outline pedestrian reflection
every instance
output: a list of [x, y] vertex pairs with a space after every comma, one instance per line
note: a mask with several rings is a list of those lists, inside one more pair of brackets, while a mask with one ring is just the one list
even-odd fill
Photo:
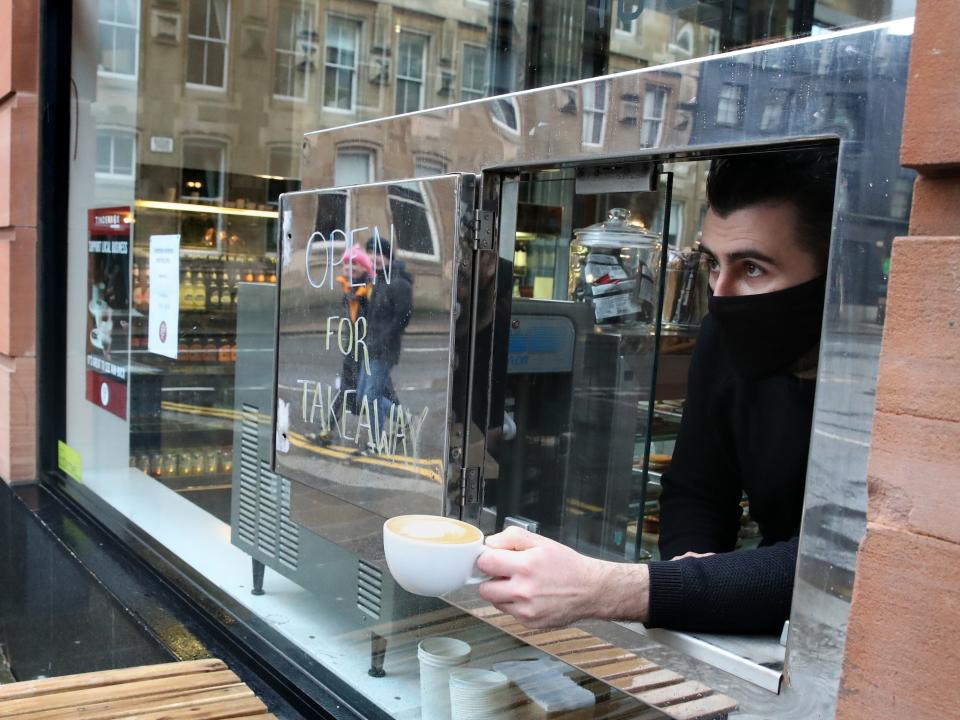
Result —
[[[343, 294], [342, 302], [352, 324], [356, 326], [359, 318], [366, 318], [371, 293], [374, 270], [373, 263], [367, 253], [358, 246], [353, 246], [343, 255], [342, 264], [343, 272], [336, 277]], [[340, 416], [344, 405], [348, 412], [356, 414], [358, 406], [357, 399], [358, 385], [363, 358], [354, 353], [346, 353], [344, 357], [341, 371], [337, 385], [338, 392], [333, 407], [334, 414]]]
[[392, 370], [399, 361], [403, 335], [410, 321], [413, 310], [413, 277], [408, 271], [405, 264], [394, 257], [394, 249], [389, 241], [375, 236], [367, 242], [367, 251], [375, 267], [375, 279], [366, 296], [367, 346], [369, 370], [360, 367], [357, 396], [366, 399], [382, 430], [389, 422], [391, 406], [400, 404], [391, 376]]

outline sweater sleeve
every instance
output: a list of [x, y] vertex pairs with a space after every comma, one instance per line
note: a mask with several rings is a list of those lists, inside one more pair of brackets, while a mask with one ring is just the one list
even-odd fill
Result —
[[650, 612], [648, 626], [697, 632], [724, 633], [757, 633], [778, 634], [790, 613], [799, 538], [795, 537], [787, 541], [755, 549], [673, 561], [650, 562]]
[[670, 469], [663, 475], [660, 502], [660, 557], [666, 559], [688, 552], [726, 552], [734, 549], [742, 511], [740, 505], [742, 489], [735, 451], [735, 441], [722, 413], [729, 405], [731, 384], [725, 376], [725, 365], [717, 335], [709, 315], [705, 319], [692, 360], [688, 380], [688, 393]]

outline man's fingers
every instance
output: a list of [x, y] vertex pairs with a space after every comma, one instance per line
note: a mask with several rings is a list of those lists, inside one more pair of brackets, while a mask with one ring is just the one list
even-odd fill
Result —
[[513, 591], [511, 581], [506, 579], [495, 579], [482, 583], [479, 587], [479, 594], [485, 600], [496, 606], [504, 612], [509, 612], [506, 607], [511, 605], [518, 599]]
[[487, 547], [505, 550], [524, 550], [537, 546], [543, 539], [542, 537], [518, 527], [512, 526], [499, 533], [489, 536], [484, 540]]
[[525, 561], [521, 553], [511, 550], [505, 550], [486, 548], [475, 563], [480, 571], [494, 578], [509, 578], [516, 574], [524, 565]]

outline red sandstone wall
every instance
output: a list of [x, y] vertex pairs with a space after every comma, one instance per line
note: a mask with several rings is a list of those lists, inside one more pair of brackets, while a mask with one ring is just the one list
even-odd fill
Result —
[[960, 660], [960, 112], [960, 4], [951, 0], [918, 0], [917, 21], [912, 51], [901, 157], [903, 164], [918, 170], [909, 237], [896, 239], [893, 252], [868, 477], [869, 486], [868, 529], [860, 549], [837, 717], [845, 720], [901, 717], [916, 720], [960, 717], [960, 684], [956, 681]]
[[0, 478], [7, 481], [31, 479], [35, 476], [36, 394], [35, 357], [37, 143], [39, 7], [37, 0], [0, 0]]

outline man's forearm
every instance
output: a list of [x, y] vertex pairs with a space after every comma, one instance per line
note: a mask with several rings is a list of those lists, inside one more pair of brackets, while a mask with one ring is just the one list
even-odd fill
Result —
[[596, 604], [593, 616], [597, 618], [635, 621], [646, 623], [649, 617], [649, 571], [647, 565], [600, 561], [595, 561], [598, 563], [596, 576]]

